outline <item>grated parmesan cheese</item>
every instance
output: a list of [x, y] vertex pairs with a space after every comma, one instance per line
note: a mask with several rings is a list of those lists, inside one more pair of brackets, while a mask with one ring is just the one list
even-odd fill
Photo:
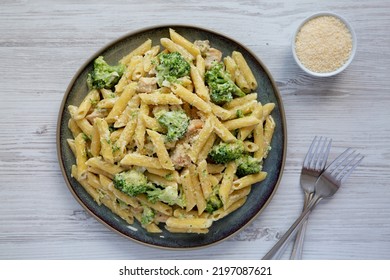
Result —
[[295, 50], [298, 58], [305, 67], [314, 72], [322, 73], [333, 72], [345, 64], [351, 55], [352, 49], [352, 35], [344, 23], [339, 19], [333, 16], [319, 16], [310, 20], [301, 27], [295, 39]]

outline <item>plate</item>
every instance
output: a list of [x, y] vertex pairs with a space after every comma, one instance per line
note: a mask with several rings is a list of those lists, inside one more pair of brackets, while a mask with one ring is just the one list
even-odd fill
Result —
[[[127, 34], [105, 46], [84, 63], [72, 79], [65, 93], [60, 109], [57, 126], [57, 150], [59, 162], [65, 181], [69, 189], [78, 202], [95, 218], [109, 228], [127, 238], [151, 246], [170, 249], [186, 249], [203, 247], [218, 243], [237, 233], [255, 219], [268, 204], [272, 198], [277, 188], [282, 175], [286, 153], [286, 144], [287, 140], [285, 115], [280, 94], [271, 75], [263, 63], [249, 50], [237, 41], [219, 33], [199, 27], [176, 25], [170, 25], [147, 28]], [[264, 181], [253, 186], [246, 202], [243, 206], [226, 217], [213, 223], [207, 234], [170, 233], [164, 229], [162, 233], [148, 233], [136, 222], [131, 226], [104, 206], [98, 206], [83, 188], [71, 175], [71, 167], [76, 161], [65, 139], [73, 137], [67, 126], [70, 116], [66, 108], [70, 105], [80, 104], [88, 90], [86, 82], [87, 74], [92, 68], [94, 59], [102, 54], [110, 65], [115, 63], [150, 37], [154, 44], [158, 44], [161, 37], [169, 37], [168, 28], [172, 28], [191, 41], [198, 40], [209, 40], [212, 46], [222, 51], [224, 56], [229, 55], [235, 50], [242, 52], [254, 74], [259, 86], [258, 90], [259, 100], [263, 103], [274, 102], [276, 106], [272, 113], [276, 126], [272, 142], [272, 150], [264, 163], [263, 170], [269, 173]]]

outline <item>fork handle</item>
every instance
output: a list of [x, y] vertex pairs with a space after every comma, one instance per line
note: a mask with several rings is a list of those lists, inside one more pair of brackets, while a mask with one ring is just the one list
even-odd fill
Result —
[[[303, 244], [304, 244], [305, 234], [307, 226], [308, 221], [308, 217], [307, 217], [297, 231], [298, 231], [296, 237], [292, 251], [290, 258], [292, 260], [301, 260], [302, 258]], [[313, 197], [314, 193], [305, 192], [305, 197], [303, 210], [302, 211], [306, 208], [310, 201]]]
[[280, 239], [263, 258], [263, 260], [269, 260], [276, 259], [282, 254], [286, 247], [288, 243], [294, 236], [297, 230], [302, 224], [306, 219], [309, 214], [314, 208], [322, 198], [322, 197], [317, 196], [315, 195], [311, 201], [309, 203], [307, 207], [288, 230]]

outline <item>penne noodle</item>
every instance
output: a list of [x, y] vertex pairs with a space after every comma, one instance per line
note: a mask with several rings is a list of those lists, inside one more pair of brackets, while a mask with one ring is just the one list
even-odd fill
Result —
[[241, 128], [259, 124], [262, 121], [253, 116], [247, 116], [249, 117], [244, 117], [227, 121], [222, 124], [229, 130], [229, 131]]
[[97, 168], [103, 170], [108, 173], [112, 175], [114, 175], [123, 171], [124, 169], [120, 166], [119, 165], [110, 163], [104, 160], [100, 157], [91, 157], [93, 158], [89, 158], [86, 162], [86, 165], [89, 166]]
[[221, 208], [213, 212], [210, 218], [211, 219], [214, 221], [216, 221], [223, 218], [231, 213], [235, 211], [242, 206], [243, 206], [247, 199], [247, 197], [244, 197], [239, 200], [233, 203], [229, 208], [225, 209]]
[[142, 102], [141, 103], [141, 104], [139, 112], [137, 117], [137, 121], [134, 133], [134, 140], [138, 149], [138, 151], [142, 151], [144, 147], [145, 143], [145, 139], [146, 127], [143, 115], [149, 115], [149, 109], [148, 105]]
[[76, 120], [80, 120], [84, 118], [86, 118], [85, 117], [92, 106], [96, 106], [96, 104], [98, 104], [100, 98], [99, 96], [99, 92], [95, 89], [93, 90], [91, 90], [84, 99], [79, 106], [76, 113], [75, 112], [74, 119]]
[[195, 193], [193, 191], [192, 186], [192, 182], [189, 170], [188, 168], [185, 168], [180, 175], [180, 182], [182, 185], [183, 189], [186, 199], [186, 210], [187, 212], [192, 210], [195, 207], [196, 203]]
[[165, 169], [171, 170], [175, 170], [175, 169], [169, 155], [164, 143], [164, 137], [157, 132], [151, 130], [147, 130], [147, 133], [150, 137], [154, 146], [159, 160], [162, 167]]
[[107, 123], [113, 123], [117, 120], [119, 116], [124, 110], [126, 108], [127, 104], [136, 92], [136, 83], [131, 83], [125, 87], [121, 95], [113, 107], [109, 114], [105, 119]]
[[203, 147], [199, 153], [198, 157], [198, 161], [200, 161], [206, 159], [208, 156], [209, 152], [213, 146], [215, 141], [217, 137], [215, 133], [213, 131], [210, 136], [208, 138], [206, 142]]
[[100, 155], [101, 145], [99, 130], [97, 124], [99, 122], [95, 122], [93, 126], [92, 134], [91, 139], [91, 144], [90, 148], [91, 154], [95, 157], [99, 156]]
[[203, 78], [197, 67], [196, 67], [193, 65], [191, 65], [191, 72], [190, 70], [191, 78], [192, 78], [195, 89], [196, 94], [202, 99], [207, 102], [210, 101], [210, 97], [209, 94], [208, 89], [206, 86]]
[[201, 54], [199, 48], [185, 38], [179, 34], [174, 30], [170, 28], [169, 31], [170, 37], [173, 42], [181, 46], [187, 50], [193, 57], [196, 57]]
[[179, 84], [174, 84], [172, 87], [172, 91], [183, 100], [195, 107], [199, 110], [205, 113], [207, 113], [211, 112], [211, 110], [210, 105], [198, 96], [194, 94]]
[[271, 115], [270, 115], [266, 118], [265, 122], [264, 131], [264, 148], [263, 153], [264, 151], [263, 158], [267, 158], [271, 145], [272, 137], [274, 133], [275, 125], [275, 123]]
[[232, 56], [237, 65], [239, 70], [241, 71], [251, 90], [253, 90], [257, 88], [257, 83], [252, 71], [251, 70], [241, 52], [233, 51]]
[[[92, 137], [92, 130], [93, 130], [92, 126], [85, 117], [84, 119], [77, 120], [75, 120], [76, 124], [87, 137], [90, 138]], [[73, 120], [75, 115], [77, 111], [77, 107], [75, 106], [70, 105], [69, 107], [68, 105], [68, 110], [72, 118]]]
[[247, 153], [248, 152], [252, 153], [257, 151], [258, 149], [259, 151], [259, 146], [254, 143], [250, 141], [245, 141], [243, 142], [244, 146], [244, 149]]
[[201, 188], [197, 171], [195, 165], [190, 164], [189, 168], [189, 172], [191, 181], [191, 188], [195, 195], [196, 204], [198, 212], [199, 215], [203, 213], [203, 212], [206, 208], [206, 201]]
[[243, 188], [247, 187], [258, 182], [259, 182], [263, 181], [266, 177], [267, 176], [267, 172], [265, 172], [261, 171], [261, 172], [255, 174], [247, 175], [238, 179], [233, 182], [232, 187], [233, 190], [239, 190]]
[[206, 200], [208, 199], [212, 192], [212, 183], [208, 172], [208, 168], [206, 160], [201, 160], [203, 161], [200, 161], [197, 168], [197, 172], [199, 177], [199, 179], [202, 189], [203, 195]]
[[204, 79], [205, 71], [205, 61], [203, 57], [201, 56], [203, 55], [197, 55], [196, 58], [196, 68], [197, 68], [199, 73], [202, 78], [203, 79]]
[[145, 174], [149, 181], [160, 186], [165, 187], [169, 186], [178, 187], [178, 183], [174, 181], [170, 180], [167, 179], [163, 177], [152, 173], [146, 172], [145, 173]]
[[166, 223], [167, 227], [182, 229], [206, 229], [210, 227], [212, 223], [212, 220], [205, 218], [179, 218], [171, 217], [167, 219]]
[[126, 167], [131, 166], [133, 165], [142, 167], [151, 168], [164, 169], [161, 165], [159, 159], [157, 158], [147, 156], [136, 153], [130, 153], [125, 155], [123, 159], [120, 161], [120, 165]]
[[207, 167], [208, 172], [212, 174], [222, 174], [223, 170], [225, 169], [225, 165], [221, 164], [208, 164]]
[[97, 118], [95, 121], [97, 128], [100, 141], [100, 153], [104, 159], [108, 162], [112, 164], [114, 163], [114, 159], [113, 154], [111, 143], [109, 128], [107, 122], [103, 119]]
[[220, 186], [219, 193], [220, 198], [223, 204], [225, 209], [227, 208], [227, 204], [231, 190], [232, 190], [232, 186], [234, 178], [234, 174], [236, 173], [237, 166], [235, 162], [233, 161], [228, 163], [223, 175], [222, 182]]
[[83, 132], [82, 131], [78, 126], [75, 120], [71, 118], [70, 118], [68, 122], [68, 127], [72, 133], [74, 139], [79, 133]]
[[242, 104], [246, 104], [246, 103], [257, 99], [257, 93], [250, 93], [252, 94], [248, 94], [242, 97], [235, 98], [231, 101], [225, 104], [224, 105], [223, 107], [228, 110], [238, 106]]
[[161, 45], [166, 48], [169, 52], [178, 52], [189, 62], [194, 60], [194, 56], [188, 51], [183, 47], [178, 44], [167, 38], [161, 38], [160, 41]]
[[183, 103], [181, 99], [180, 99], [175, 95], [171, 93], [164, 94], [158, 93], [150, 93], [148, 94], [139, 94], [139, 96], [144, 103], [148, 105], [179, 105]]
[[142, 55], [144, 54], [151, 49], [152, 45], [152, 41], [150, 38], [143, 43], [119, 61], [120, 63], [125, 65], [129, 63], [132, 58], [132, 57]]
[[86, 142], [82, 134], [79, 134], [75, 139], [74, 144], [75, 142], [75, 150], [76, 158], [77, 172], [78, 178], [77, 176], [78, 181], [80, 181], [86, 179], [87, 175], [87, 167], [86, 163], [87, 159]]
[[201, 130], [198, 137], [197, 138], [188, 154], [192, 161], [192, 162], [196, 163], [198, 160], [198, 156], [205, 145], [209, 137], [213, 131], [213, 126], [211, 118], [208, 118], [205, 123], [204, 127]]
[[219, 121], [215, 116], [211, 116], [213, 123], [214, 128], [214, 132], [225, 142], [234, 142], [237, 140], [235, 136], [230, 132], [228, 128]]

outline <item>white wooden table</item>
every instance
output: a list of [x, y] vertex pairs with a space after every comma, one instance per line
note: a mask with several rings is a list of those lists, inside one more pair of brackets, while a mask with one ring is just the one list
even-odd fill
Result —
[[[321, 203], [311, 216], [307, 232], [304, 254], [304, 259], [390, 259], [390, 65], [390, 1], [383, 1], [236, 1], [145, 1], [88, 1], [10, 0], [1, 0], [0, 6], [0, 259], [260, 259], [274, 244], [300, 213], [304, 195], [299, 186], [299, 177], [302, 161], [313, 136], [318, 135], [332, 136], [334, 143], [330, 158], [334, 157], [346, 147], [351, 146], [365, 154], [366, 158], [333, 199]], [[282, 94], [288, 122], [288, 148], [286, 165], [279, 189], [265, 211], [246, 229], [227, 241], [208, 248], [189, 251], [169, 251], [143, 246], [113, 233], [83, 210], [70, 193], [62, 177], [57, 160], [55, 137], [57, 116], [64, 92], [73, 75], [86, 59], [108, 42], [128, 32], [144, 27], [173, 23], [190, 24], [208, 28], [229, 35], [247, 46], [260, 57], [270, 70]], [[358, 39], [358, 49], [354, 61], [346, 71], [333, 78], [316, 79], [305, 74], [294, 63], [290, 48], [291, 35], [301, 20], [310, 14], [322, 10], [337, 12], [349, 20], [355, 29]], [[283, 257], [288, 258], [290, 250]]]

